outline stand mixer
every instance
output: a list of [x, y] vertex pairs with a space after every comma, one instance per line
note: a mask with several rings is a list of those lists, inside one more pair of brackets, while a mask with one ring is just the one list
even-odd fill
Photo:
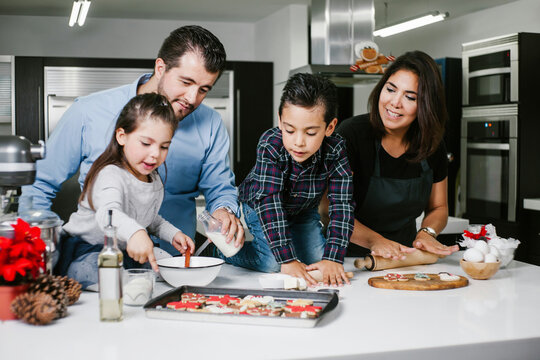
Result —
[[41, 237], [46, 245], [45, 261], [47, 273], [51, 273], [57, 256], [56, 247], [58, 243], [62, 222], [56, 214], [48, 210], [29, 210], [18, 213], [18, 200], [22, 186], [34, 184], [36, 172], [36, 161], [45, 157], [45, 144], [41, 139], [38, 145], [33, 144], [28, 140], [21, 136], [0, 135], [0, 236], [13, 237], [14, 231], [11, 225], [15, 223], [17, 218], [21, 218], [32, 226], [38, 226], [41, 230]]

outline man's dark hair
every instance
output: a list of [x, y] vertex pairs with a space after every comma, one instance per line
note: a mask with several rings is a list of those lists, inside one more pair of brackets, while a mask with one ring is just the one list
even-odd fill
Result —
[[338, 105], [337, 87], [328, 79], [318, 75], [314, 75], [306, 73], [297, 73], [289, 78], [283, 90], [279, 107], [279, 114], [281, 117], [283, 108], [286, 104], [290, 104], [307, 108], [311, 108], [319, 105], [324, 106], [325, 110], [324, 120], [327, 125], [335, 118], [337, 117]]
[[158, 53], [158, 58], [162, 58], [166, 65], [166, 71], [177, 66], [180, 58], [186, 53], [191, 52], [198, 54], [204, 59], [204, 66], [208, 72], [221, 74], [225, 67], [226, 53], [223, 45], [215, 35], [200, 26], [194, 25], [190, 25], [181, 27], [171, 32], [169, 36], [164, 41]]

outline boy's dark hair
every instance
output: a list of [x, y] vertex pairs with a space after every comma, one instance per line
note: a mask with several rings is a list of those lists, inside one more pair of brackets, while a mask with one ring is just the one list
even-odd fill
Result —
[[400, 70], [410, 71], [418, 76], [417, 103], [417, 119], [410, 125], [405, 138], [409, 145], [407, 152], [407, 159], [412, 162], [419, 162], [435, 152], [443, 138], [447, 116], [444, 90], [439, 69], [434, 60], [424, 52], [418, 51], [410, 51], [397, 58], [395, 62], [388, 67], [383, 76], [372, 91], [369, 98], [370, 121], [378, 138], [381, 139], [386, 133], [378, 108], [381, 92], [391, 76]]
[[113, 164], [125, 168], [129, 166], [124, 154], [122, 146], [117, 142], [116, 135], [116, 130], [122, 128], [126, 134], [131, 133], [137, 129], [141, 122], [146, 120], [161, 121], [170, 126], [172, 133], [174, 133], [178, 125], [179, 121], [175, 115], [172, 107], [165, 96], [155, 93], [145, 93], [134, 97], [124, 106], [117, 120], [110, 142], [104, 151], [93, 163], [85, 178], [82, 192], [79, 198], [80, 203], [87, 194], [90, 207], [94, 209], [92, 198], [92, 190], [93, 184], [98, 174], [105, 166]]
[[318, 105], [324, 106], [325, 110], [324, 120], [327, 125], [335, 118], [337, 117], [338, 105], [337, 87], [329, 80], [319, 75], [315, 75], [306, 73], [297, 73], [289, 78], [283, 90], [279, 107], [279, 114], [281, 117], [283, 109], [286, 104], [290, 104], [307, 108], [311, 108]]
[[189, 52], [193, 52], [201, 56], [204, 60], [204, 66], [208, 72], [221, 74], [225, 67], [226, 53], [223, 45], [215, 35], [200, 26], [194, 25], [180, 27], [172, 32], [164, 41], [158, 53], [158, 58], [162, 58], [166, 65], [166, 71], [177, 66], [180, 58], [185, 54]]

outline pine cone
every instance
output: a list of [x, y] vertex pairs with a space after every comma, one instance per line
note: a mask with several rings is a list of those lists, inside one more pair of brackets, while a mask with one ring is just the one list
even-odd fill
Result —
[[79, 298], [82, 290], [82, 286], [80, 283], [73, 279], [66, 276], [60, 277], [56, 276], [63, 282], [67, 298], [67, 305], [70, 306], [76, 302]]
[[35, 325], [46, 325], [56, 318], [57, 314], [57, 302], [53, 299], [51, 295], [41, 292], [35, 293], [25, 293], [18, 296], [14, 299], [11, 305], [11, 309], [18, 318], [27, 323]]
[[56, 277], [52, 275], [46, 274], [42, 274], [31, 284], [28, 290], [29, 293], [33, 293], [42, 292], [49, 294], [56, 301], [57, 317], [59, 318], [67, 316], [67, 298], [63, 282], [60, 277]]

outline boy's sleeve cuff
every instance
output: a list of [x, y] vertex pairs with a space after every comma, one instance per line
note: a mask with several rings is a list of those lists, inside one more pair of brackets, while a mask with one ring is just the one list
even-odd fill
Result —
[[289, 262], [297, 259], [294, 249], [290, 244], [286, 244], [286, 245], [278, 247], [275, 247], [271, 249], [276, 260], [279, 264], [281, 264]]
[[343, 264], [347, 249], [347, 247], [343, 247], [332, 244], [327, 244], [324, 251], [323, 260], [328, 260], [336, 262]]

